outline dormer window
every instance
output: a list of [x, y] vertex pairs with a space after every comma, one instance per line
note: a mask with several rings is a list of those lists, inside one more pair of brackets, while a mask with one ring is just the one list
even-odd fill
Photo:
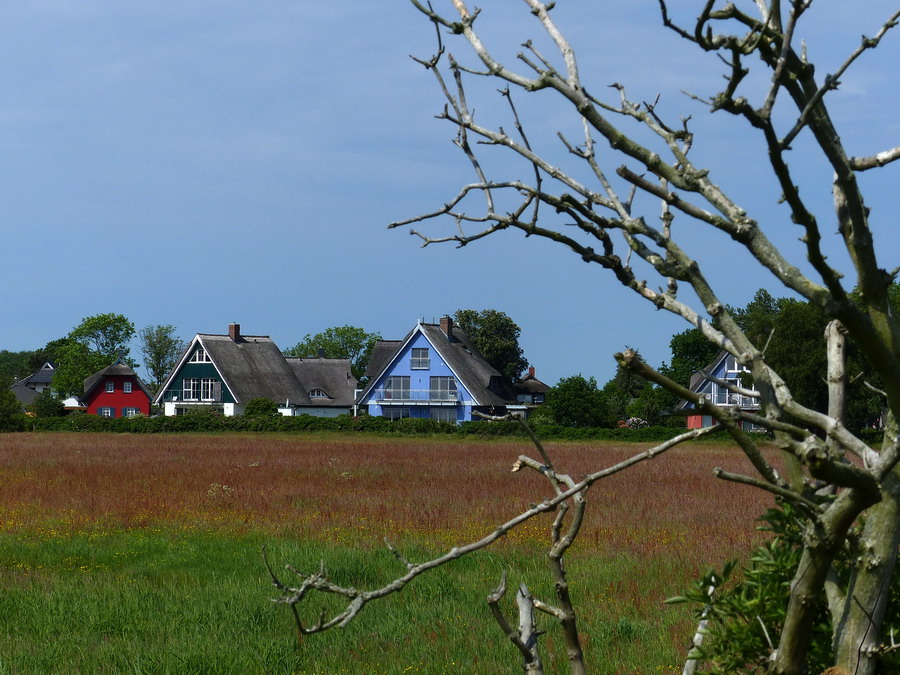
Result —
[[309, 398], [330, 398], [327, 393], [323, 390], [319, 389], [313, 389], [308, 392]]
[[198, 347], [196, 351], [192, 355], [189, 362], [195, 363], [199, 362], [203, 363], [207, 363], [212, 362], [206, 351], [202, 347]]

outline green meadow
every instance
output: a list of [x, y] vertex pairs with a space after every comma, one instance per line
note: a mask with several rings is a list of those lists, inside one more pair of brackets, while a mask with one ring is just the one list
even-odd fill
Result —
[[[4, 437], [0, 453], [0, 672], [355, 673], [520, 673], [519, 656], [493, 622], [485, 600], [506, 570], [511, 585], [525, 581], [537, 597], [554, 600], [545, 564], [549, 519], [531, 521], [497, 545], [417, 579], [400, 593], [368, 606], [349, 627], [299, 639], [290, 609], [280, 604], [262, 560], [263, 545], [283, 581], [291, 582], [286, 563], [308, 573], [324, 564], [336, 583], [372, 589], [402, 574], [403, 568], [381, 542], [385, 536], [410, 560], [419, 561], [486, 534], [495, 524], [549, 493], [540, 477], [508, 472], [516, 457], [530, 448], [518, 442], [244, 435], [122, 436], [105, 434], [23, 434]], [[757, 538], [752, 520], [765, 506], [765, 497], [747, 489], [724, 486], [711, 476], [712, 466], [743, 469], [738, 453], [726, 446], [700, 446], [672, 451], [630, 472], [596, 485], [590, 492], [588, 523], [568, 558], [568, 570], [591, 671], [601, 673], [679, 672], [695, 622], [682, 607], [667, 608], [661, 601], [680, 592], [701, 570], [745, 553]], [[558, 467], [577, 475], [628, 456], [639, 447], [568, 443], [549, 446]], [[541, 616], [547, 672], [567, 672], [562, 638], [549, 618]], [[332, 599], [317, 598], [299, 610], [307, 623], [337, 606]]]

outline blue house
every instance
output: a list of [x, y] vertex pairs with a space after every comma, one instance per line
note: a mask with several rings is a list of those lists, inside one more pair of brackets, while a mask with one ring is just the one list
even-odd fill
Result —
[[489, 365], [460, 329], [454, 326], [451, 318], [445, 316], [436, 324], [418, 323], [403, 340], [382, 340], [376, 343], [368, 365], [369, 383], [357, 399], [358, 406], [368, 409], [368, 414], [392, 419], [413, 418], [427, 418], [455, 423], [473, 420], [473, 411], [502, 416], [509, 410], [524, 409], [496, 369]]
[[[746, 367], [738, 363], [735, 357], [722, 350], [707, 367], [692, 376], [689, 388], [693, 392], [701, 394], [711, 403], [722, 408], [728, 408], [757, 413], [760, 408], [759, 398], [738, 393], [734, 388], [749, 390], [742, 382], [742, 375], [750, 372]], [[689, 429], [703, 428], [715, 425], [717, 421], [711, 416], [691, 411], [690, 404], [684, 400], [680, 407], [688, 412], [687, 425]], [[745, 420], [740, 423], [745, 431], [755, 430], [754, 426]]]

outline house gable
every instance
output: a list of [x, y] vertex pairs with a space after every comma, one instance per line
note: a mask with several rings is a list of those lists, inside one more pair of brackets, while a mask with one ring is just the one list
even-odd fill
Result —
[[[232, 404], [236, 402], [224, 376], [213, 360], [203, 341], [205, 334], [197, 334], [193, 339], [176, 366], [155, 397], [154, 402], [160, 404], [181, 402], [196, 403], [227, 403]], [[207, 401], [203, 401], [203, 390], [204, 380], [206, 384]]]
[[110, 417], [128, 417], [137, 414], [150, 415], [150, 394], [145, 385], [131, 368], [119, 358], [117, 361], [108, 367], [91, 375], [85, 380], [83, 400], [87, 414], [100, 415]]
[[479, 409], [496, 412], [514, 402], [514, 395], [502, 386], [499, 373], [484, 360], [461, 330], [454, 328], [449, 317], [443, 317], [440, 325], [419, 323], [402, 341], [387, 341], [377, 344], [373, 354], [381, 369], [369, 369], [372, 379], [359, 398], [359, 404], [367, 406], [370, 414], [388, 416], [396, 419], [402, 417], [426, 417], [446, 421], [463, 421], [472, 419], [473, 410]]

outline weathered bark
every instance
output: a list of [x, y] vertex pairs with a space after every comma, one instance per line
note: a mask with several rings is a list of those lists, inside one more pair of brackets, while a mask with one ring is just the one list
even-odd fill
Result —
[[[877, 665], [877, 650], [883, 639], [881, 628], [891, 583], [896, 566], [898, 548], [900, 544], [900, 469], [896, 468], [884, 479], [882, 486], [882, 500], [866, 512], [864, 526], [858, 542], [858, 551], [841, 615], [834, 617], [834, 641], [835, 663], [854, 675], [872, 675]], [[896, 438], [898, 427], [890, 415], [885, 434], [887, 438]]]

